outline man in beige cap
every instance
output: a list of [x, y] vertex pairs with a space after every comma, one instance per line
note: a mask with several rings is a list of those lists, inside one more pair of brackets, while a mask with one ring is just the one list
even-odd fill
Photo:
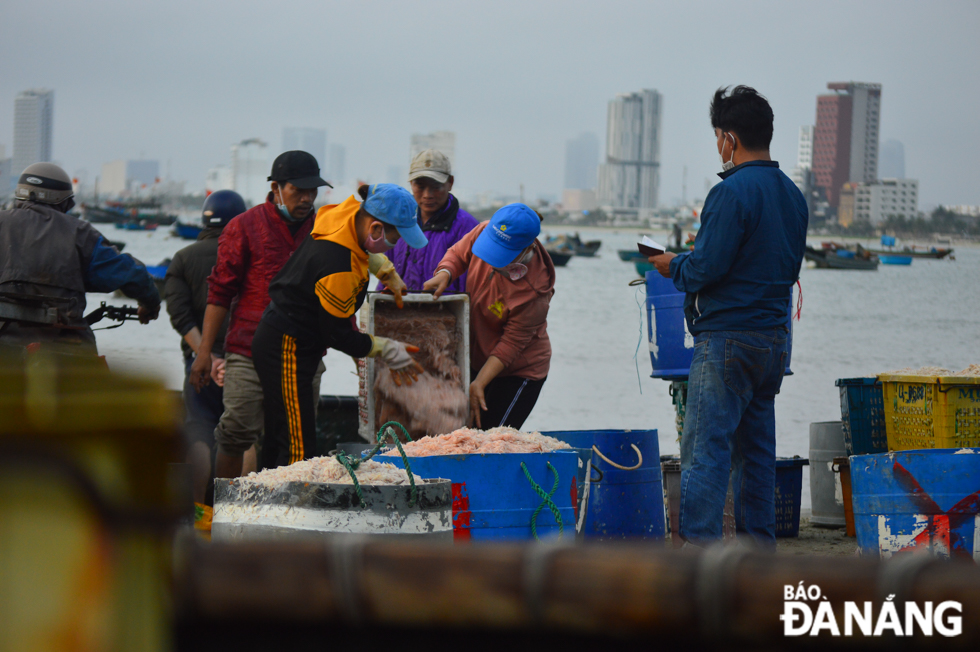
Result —
[[[433, 148], [421, 152], [412, 160], [408, 178], [418, 207], [417, 222], [428, 239], [428, 245], [420, 249], [410, 249], [402, 239], [387, 255], [410, 291], [421, 291], [423, 284], [435, 274], [436, 267], [450, 247], [477, 226], [478, 222], [472, 215], [460, 208], [458, 200], [450, 193], [454, 181], [449, 157]], [[445, 293], [465, 293], [465, 273], [460, 278], [454, 279]]]

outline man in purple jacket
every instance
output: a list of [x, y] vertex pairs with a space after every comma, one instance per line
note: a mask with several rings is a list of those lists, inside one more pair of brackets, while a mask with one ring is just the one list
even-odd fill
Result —
[[[431, 148], [418, 154], [412, 161], [409, 173], [409, 179], [414, 197], [418, 205], [418, 223], [428, 239], [428, 245], [420, 249], [412, 249], [401, 239], [387, 255], [410, 291], [421, 291], [424, 283], [434, 275], [436, 268], [448, 249], [479, 224], [474, 217], [460, 208], [458, 200], [450, 193], [454, 182], [449, 158], [444, 154]], [[464, 273], [447, 287], [446, 294], [465, 292], [466, 277]]]

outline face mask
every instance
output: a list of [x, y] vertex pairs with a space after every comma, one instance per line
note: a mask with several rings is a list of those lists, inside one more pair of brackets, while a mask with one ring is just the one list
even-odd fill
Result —
[[383, 229], [381, 238], [373, 238], [369, 232], [363, 245], [366, 252], [377, 254], [381, 254], [395, 247], [395, 244], [389, 242], [387, 239]]
[[277, 207], [280, 213], [286, 221], [294, 222], [301, 221], [291, 216], [291, 215], [282, 198], [281, 190], [279, 190], [279, 199], [281, 203], [277, 204]]
[[722, 157], [721, 153], [718, 154], [722, 162], [723, 171], [728, 171], [735, 167], [733, 160], [734, 156], [735, 139], [726, 132], [725, 137], [726, 141], [731, 136], [732, 142], [732, 154], [730, 160], [726, 162]]
[[517, 281], [526, 276], [529, 270], [525, 263], [530, 261], [533, 256], [533, 248], [524, 253], [518, 261], [499, 269], [500, 273], [507, 275], [511, 281]]

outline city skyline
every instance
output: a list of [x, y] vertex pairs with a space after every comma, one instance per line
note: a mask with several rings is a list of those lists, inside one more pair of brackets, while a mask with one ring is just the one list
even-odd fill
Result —
[[[830, 80], [871, 80], [884, 85], [887, 95], [879, 139], [898, 139], [904, 144], [907, 175], [920, 180], [920, 206], [980, 203], [980, 190], [971, 180], [974, 143], [980, 141], [980, 128], [971, 114], [980, 97], [977, 66], [953, 64], [980, 60], [980, 48], [969, 29], [980, 22], [980, 5], [960, 1], [931, 6], [903, 1], [792, 7], [747, 1], [732, 18], [705, 21], [705, 15], [722, 15], [729, 5], [638, 5], [618, 1], [568, 10], [555, 2], [458, 8], [431, 1], [427, 12], [394, 5], [385, 9], [390, 20], [366, 34], [336, 33], [321, 49], [314, 77], [275, 63], [285, 57], [308, 58], [309, 44], [291, 37], [291, 19], [221, 2], [198, 4], [177, 0], [163, 12], [101, 0], [88, 7], [66, 6], [45, 23], [49, 46], [33, 54], [30, 67], [15, 65], [31, 47], [31, 38], [17, 26], [31, 19], [29, 6], [12, 5], [0, 30], [0, 61], [8, 62], [0, 79], [0, 143], [13, 152], [13, 100], [22, 90], [43, 86], [57, 91], [52, 157], [71, 173], [85, 169], [92, 178], [105, 162], [157, 158], [172, 177], [201, 190], [208, 170], [227, 161], [229, 144], [254, 136], [279, 145], [283, 128], [298, 125], [328, 125], [331, 140], [346, 144], [346, 176], [383, 178], [389, 165], [406, 165], [405, 144], [411, 134], [443, 129], [457, 133], [458, 189], [517, 195], [522, 183], [529, 198], [561, 192], [565, 140], [586, 130], [603, 135], [607, 99], [639, 88], [656, 88], [665, 96], [659, 202], [667, 206], [680, 198], [683, 169], [687, 167], [688, 199], [702, 197], [720, 169], [707, 116], [711, 93], [720, 86], [746, 83], [768, 96], [777, 117], [772, 155], [788, 173], [796, 157], [799, 125], [813, 124], [813, 99]], [[358, 22], [359, 9], [341, 3], [300, 1], [290, 11], [307, 21]], [[443, 33], [442, 42], [423, 45], [421, 52], [437, 61], [454, 52], [433, 83], [417, 77], [417, 61], [403, 53], [417, 50], [419, 33]], [[111, 15], [117, 38], [92, 40]], [[241, 50], [240, 36], [261, 33], [271, 37]], [[732, 30], [755, 36], [732, 44]], [[516, 26], [505, 18], [517, 10], [524, 17]], [[208, 28], [217, 21], [228, 27], [217, 34]]]

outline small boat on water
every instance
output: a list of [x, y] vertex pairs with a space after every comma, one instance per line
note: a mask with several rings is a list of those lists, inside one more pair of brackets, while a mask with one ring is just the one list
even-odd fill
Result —
[[168, 267], [171, 262], [171, 258], [166, 258], [158, 265], [153, 266], [149, 265], [146, 266], [147, 271], [153, 280], [156, 287], [162, 298], [164, 292], [165, 278]]
[[150, 222], [160, 225], [171, 225], [178, 219], [176, 215], [165, 212], [159, 202], [155, 200], [121, 202], [117, 201], [107, 201], [101, 204], [91, 204], [83, 203], [79, 206], [83, 219], [91, 223], [114, 223], [135, 221], [140, 222]]
[[601, 246], [601, 240], [595, 240], [583, 242], [578, 233], [572, 235], [566, 234], [555, 236], [550, 236], [544, 241], [547, 248], [563, 251], [567, 251], [577, 256], [590, 257], [594, 257]]
[[141, 231], [153, 231], [158, 228], [159, 224], [153, 222], [130, 220], [132, 221], [118, 222], [114, 223], [115, 229]]
[[887, 253], [877, 253], [880, 263], [886, 265], [898, 265], [909, 266], [912, 262], [912, 257], [905, 255], [899, 255]]
[[172, 234], [183, 239], [192, 240], [196, 240], [203, 230], [203, 226], [183, 223], [178, 220], [174, 224], [172, 230]]
[[546, 246], [545, 248], [552, 260], [555, 267], [562, 267], [566, 266], [570, 259], [573, 257], [574, 253], [569, 252], [565, 252], [550, 248]]
[[821, 250], [810, 246], [806, 246], [805, 259], [815, 264], [817, 268], [872, 271], [877, 269], [880, 262], [878, 256], [870, 252], [859, 245], [853, 250], [834, 243], [823, 243]]
[[884, 256], [896, 258], [919, 258], [942, 259], [953, 254], [953, 248], [938, 248], [934, 246], [926, 247], [918, 247], [915, 245], [904, 245], [901, 250], [895, 250], [896, 240], [895, 236], [881, 235], [881, 241], [882, 249], [867, 249], [881, 258], [883, 264], [911, 264], [902, 262], [894, 262], [886, 263]]

